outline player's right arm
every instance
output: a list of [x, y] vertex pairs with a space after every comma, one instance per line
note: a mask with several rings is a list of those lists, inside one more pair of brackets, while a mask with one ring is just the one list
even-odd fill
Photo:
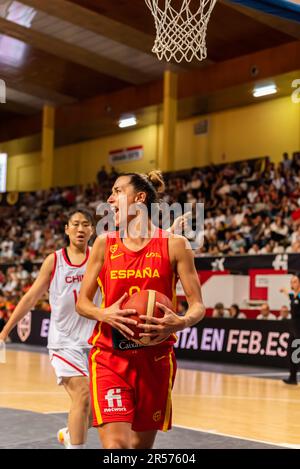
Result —
[[48, 290], [50, 282], [52, 271], [53, 271], [55, 258], [54, 257], [54, 253], [51, 253], [45, 260], [42, 265], [39, 273], [36, 279], [30, 289], [22, 298], [16, 307], [8, 321], [4, 327], [0, 334], [0, 340], [6, 340], [6, 339], [11, 331], [22, 318], [35, 306], [38, 301], [44, 294]]
[[136, 313], [136, 311], [132, 309], [121, 309], [122, 303], [128, 295], [124, 294], [120, 299], [110, 306], [105, 308], [98, 308], [93, 302], [94, 297], [98, 288], [98, 279], [99, 273], [104, 263], [106, 243], [106, 236], [101, 236], [96, 239], [90, 254], [83, 280], [81, 285], [80, 292], [76, 305], [76, 310], [80, 315], [89, 319], [108, 323], [108, 324], [121, 332], [127, 338], [135, 334], [125, 325], [136, 325], [138, 322], [125, 316]]

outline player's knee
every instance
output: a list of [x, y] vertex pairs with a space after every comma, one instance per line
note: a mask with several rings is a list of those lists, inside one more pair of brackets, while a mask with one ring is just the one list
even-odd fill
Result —
[[131, 448], [134, 449], [151, 449], [153, 445], [153, 441], [142, 441], [138, 439], [133, 439], [132, 441]]
[[142, 434], [140, 434], [133, 432], [131, 436], [131, 448], [134, 449], [151, 449], [154, 443], [156, 433], [155, 431], [153, 432], [149, 432]]
[[102, 444], [104, 449], [132, 449], [132, 448], [129, 441], [128, 440], [121, 437], [116, 437], [114, 438], [110, 438], [105, 441], [102, 440]]

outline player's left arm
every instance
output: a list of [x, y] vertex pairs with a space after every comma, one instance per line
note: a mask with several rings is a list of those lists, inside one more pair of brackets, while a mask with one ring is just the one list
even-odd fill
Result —
[[205, 316], [205, 308], [202, 300], [201, 289], [199, 278], [195, 268], [193, 251], [190, 247], [189, 242], [181, 236], [172, 238], [169, 241], [170, 258], [174, 259], [176, 268], [184, 290], [189, 307], [184, 317], [180, 317], [174, 312], [162, 304], [156, 303], [165, 313], [163, 318], [156, 318], [154, 317], [150, 319], [145, 316], [140, 317], [147, 320], [148, 324], [140, 324], [138, 327], [142, 328], [144, 333], [151, 337], [168, 335], [192, 326], [199, 322]]
[[[180, 236], [169, 241], [174, 244], [174, 252], [176, 263], [177, 271], [183, 287], [189, 307], [185, 315], [182, 319], [184, 320], [184, 328], [193, 326], [201, 320], [202, 320], [205, 314], [205, 307], [203, 303], [199, 278], [195, 266], [194, 255], [188, 240]], [[172, 251], [172, 247], [170, 245], [170, 255]]]

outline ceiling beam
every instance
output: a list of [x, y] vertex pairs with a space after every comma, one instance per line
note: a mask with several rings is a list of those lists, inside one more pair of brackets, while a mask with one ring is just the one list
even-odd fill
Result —
[[[178, 100], [211, 96], [219, 91], [237, 87], [244, 84], [251, 86], [256, 82], [298, 70], [300, 70], [300, 41], [296, 41], [273, 48], [261, 51], [215, 64], [203, 69], [180, 73], [178, 77]], [[58, 108], [56, 114], [56, 129], [67, 129], [79, 127], [103, 118], [116, 119], [123, 113], [161, 104], [163, 99], [163, 84], [161, 80], [136, 87], [129, 87], [116, 92], [91, 98], [74, 104]], [[12, 138], [18, 138], [37, 133], [41, 124], [34, 118], [28, 118], [24, 124], [24, 119], [16, 119], [8, 126], [0, 126], [0, 141], [6, 141]], [[257, 74], [254, 78], [251, 72], [254, 65], [257, 70]]]
[[65, 0], [50, 0], [46, 1], [36, 0], [22, 0], [22, 3], [56, 17], [106, 37], [122, 44], [152, 55], [151, 51], [154, 41], [154, 37], [136, 29], [114, 20], [76, 4]]
[[45, 104], [51, 104], [55, 106], [60, 106], [65, 105], [72, 104], [78, 101], [76, 98], [62, 94], [51, 89], [42, 87], [38, 85], [28, 82], [21, 80], [16, 81], [10, 78], [7, 78], [5, 74], [1, 73], [1, 77], [5, 82], [7, 88], [30, 95], [34, 98], [38, 98], [40, 100]]
[[1, 111], [2, 109], [6, 112], [10, 112], [26, 116], [31, 116], [36, 113], [40, 111], [35, 108], [36, 107], [31, 106], [26, 103], [18, 101], [15, 98], [14, 93], [11, 89], [7, 88], [6, 89], [6, 103], [2, 103], [1, 106]]
[[[202, 70], [179, 74], [178, 88], [179, 92], [179, 99], [182, 99], [194, 96], [204, 96], [219, 90], [241, 85], [245, 83], [252, 83], [260, 81], [300, 69], [300, 41], [296, 41], [285, 44], [221, 62], [210, 66]], [[256, 70], [255, 75], [253, 75], [254, 66]]]
[[100, 73], [117, 78], [131, 84], [139, 84], [148, 80], [147, 76], [138, 70], [131, 68], [102, 56], [88, 51], [80, 47], [68, 43], [61, 40], [19, 25], [0, 17], [0, 33], [13, 37], [31, 45], [33, 47], [44, 51], [50, 54], [61, 57], [65, 60], [73, 62], [94, 70]]
[[293, 38], [300, 39], [300, 30], [299, 23], [294, 21], [283, 18], [273, 15], [261, 12], [261, 11], [250, 8], [249, 7], [233, 3], [227, 0], [219, 0], [220, 3], [225, 5], [255, 20], [260, 23], [272, 28], [285, 34], [289, 35]]
[[[22, 3], [48, 14], [110, 39], [125, 46], [130, 47], [151, 56], [156, 60], [156, 56], [152, 51], [155, 39], [155, 31], [153, 22], [153, 36], [96, 12], [90, 10], [75, 3], [65, 0], [53, 0], [49, 1], [33, 0], [22, 0]], [[178, 70], [189, 69], [196, 66], [195, 64], [187, 63], [179, 65], [175, 61], [171, 61], [175, 71]], [[206, 59], [205, 64], [214, 62]], [[147, 10], [146, 4], [144, 9]]]

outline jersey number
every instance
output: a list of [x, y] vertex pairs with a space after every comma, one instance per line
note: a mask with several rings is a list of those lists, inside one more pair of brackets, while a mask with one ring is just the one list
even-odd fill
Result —
[[78, 297], [77, 290], [74, 289], [73, 292], [75, 304], [75, 307], [78, 299]]
[[130, 286], [129, 292], [129, 296], [132, 296], [134, 293], [139, 292], [141, 291], [140, 287], [136, 286], [132, 286], [131, 288]]

